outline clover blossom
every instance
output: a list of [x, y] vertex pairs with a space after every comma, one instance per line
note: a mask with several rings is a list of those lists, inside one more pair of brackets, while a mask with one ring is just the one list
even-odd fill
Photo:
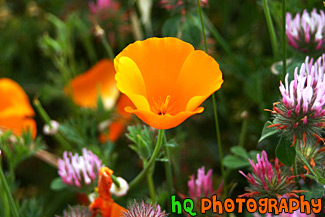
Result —
[[142, 201], [141, 204], [134, 201], [134, 203], [130, 205], [127, 211], [123, 212], [123, 217], [165, 217], [169, 215], [165, 213], [165, 211], [162, 212], [160, 206], [155, 204], [154, 205], [150, 204], [147, 204]]
[[197, 170], [197, 177], [195, 180], [195, 175], [193, 174], [190, 178], [189, 182], [188, 180], [189, 196], [193, 199], [195, 199], [199, 201], [201, 197], [208, 197], [214, 194], [214, 192], [212, 182], [212, 175], [213, 171], [212, 169], [208, 170], [207, 174], [205, 174], [205, 167], [203, 166]]
[[102, 161], [94, 154], [89, 150], [83, 148], [81, 157], [77, 153], [73, 154], [70, 152], [65, 151], [63, 155], [63, 159], [59, 158], [58, 161], [58, 172], [62, 179], [65, 184], [80, 187], [85, 184], [85, 185], [89, 185], [91, 183], [95, 181], [98, 176], [99, 171], [102, 166]]
[[301, 65], [300, 70], [296, 66], [294, 73], [294, 78], [289, 84], [289, 73], [286, 75], [285, 84], [281, 83], [279, 88], [283, 99], [280, 102], [274, 103], [272, 112], [274, 116], [273, 124], [268, 127], [276, 127], [284, 133], [288, 137], [293, 139], [293, 145], [297, 138], [304, 143], [313, 143], [315, 139], [322, 140], [321, 135], [325, 123], [324, 119], [325, 113], [325, 69], [324, 65], [325, 61], [325, 54], [324, 54], [313, 63], [313, 59], [306, 57], [305, 62]]
[[69, 206], [68, 209], [64, 210], [63, 217], [89, 217], [93, 216], [93, 214], [89, 209], [88, 207], [79, 206], [79, 205], [77, 206], [72, 206], [74, 207]]
[[306, 53], [310, 52], [321, 51], [325, 50], [325, 30], [324, 26], [325, 20], [325, 15], [322, 9], [318, 14], [316, 9], [313, 9], [312, 13], [308, 13], [306, 9], [302, 14], [297, 13], [294, 19], [291, 14], [287, 12], [286, 21], [286, 28], [287, 40], [288, 44], [296, 49]]
[[267, 153], [263, 150], [261, 154], [257, 154], [257, 163], [250, 159], [249, 160], [253, 170], [253, 173], [248, 173], [247, 175], [241, 171], [238, 172], [241, 174], [249, 181], [250, 185], [248, 189], [249, 193], [246, 193], [240, 196], [243, 197], [251, 197], [255, 196], [262, 197], [271, 197], [278, 198], [282, 196], [288, 196], [290, 197], [298, 195], [294, 194], [299, 192], [291, 189], [295, 187], [293, 178], [295, 176], [289, 176], [283, 173], [282, 174], [280, 163], [276, 157], [274, 168], [271, 164], [268, 159]]

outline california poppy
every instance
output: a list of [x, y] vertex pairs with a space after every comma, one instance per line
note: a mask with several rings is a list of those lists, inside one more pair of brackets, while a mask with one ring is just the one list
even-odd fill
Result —
[[99, 174], [98, 183], [98, 192], [99, 196], [95, 199], [91, 205], [89, 206], [90, 210], [94, 211], [94, 215], [92, 216], [96, 216], [99, 211], [101, 213], [103, 217], [120, 217], [123, 211], [127, 210], [115, 203], [111, 197], [110, 189], [112, 184], [112, 181], [111, 176], [113, 173], [113, 171], [106, 167], [102, 167], [100, 170]]
[[150, 126], [160, 129], [169, 129], [177, 126], [191, 116], [195, 114], [203, 112], [204, 108], [198, 106], [213, 93], [220, 88], [223, 82], [222, 75], [217, 62], [211, 57], [201, 50], [195, 50], [192, 45], [176, 38], [167, 37], [169, 38], [150, 38], [143, 41], [138, 41], [126, 47], [114, 60], [114, 64], [116, 72], [115, 78], [117, 82], [117, 86], [120, 91], [129, 97], [135, 106], [135, 108], [129, 106], [124, 109], [128, 112], [133, 113]]
[[31, 117], [35, 115], [35, 114], [30, 104], [28, 97], [20, 85], [14, 81], [8, 78], [0, 78], [0, 94], [1, 98], [0, 103], [0, 131], [10, 130], [16, 135], [21, 137], [22, 133], [28, 129], [31, 131], [33, 137], [37, 136], [36, 135], [36, 123]]
[[121, 94], [116, 107], [116, 111], [117, 115], [115, 120], [113, 116], [113, 122], [109, 125], [108, 129], [108, 133], [104, 133], [100, 135], [100, 142], [104, 143], [108, 140], [109, 141], [114, 142], [118, 139], [131, 118], [131, 114], [125, 111], [124, 108], [127, 106], [133, 106], [133, 104], [127, 96], [123, 94]]
[[71, 95], [74, 102], [81, 107], [94, 108], [96, 107], [99, 94], [102, 99], [104, 105], [106, 109], [110, 109], [114, 106], [117, 99], [119, 95], [119, 91], [117, 90], [114, 78], [115, 71], [112, 60], [107, 59], [103, 59], [85, 73], [78, 76], [71, 81], [71, 83], [66, 86], [64, 90], [67, 95]]

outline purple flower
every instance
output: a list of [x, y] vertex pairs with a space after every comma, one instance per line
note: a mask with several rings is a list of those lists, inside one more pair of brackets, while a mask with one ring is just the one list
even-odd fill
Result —
[[248, 173], [247, 176], [244, 172], [240, 171], [238, 172], [241, 174], [247, 179], [250, 184], [248, 191], [250, 192], [240, 196], [245, 197], [250, 197], [254, 196], [267, 197], [279, 197], [284, 195], [289, 196], [297, 196], [294, 194], [299, 191], [292, 191], [294, 185], [293, 176], [287, 176], [281, 172], [279, 160], [276, 157], [274, 168], [268, 159], [267, 153], [263, 150], [261, 154], [257, 154], [257, 163], [250, 159], [249, 160], [253, 170], [253, 173]]
[[90, 151], [85, 148], [83, 148], [82, 152], [82, 156], [79, 156], [76, 152], [74, 155], [70, 152], [65, 151], [63, 155], [63, 159], [59, 158], [58, 161], [58, 172], [63, 182], [69, 185], [80, 187], [84, 184], [88, 185], [93, 182], [97, 178], [99, 171], [102, 166], [102, 161], [95, 155]]
[[286, 21], [286, 28], [287, 40], [290, 46], [294, 47], [294, 48], [306, 53], [310, 52], [319, 51], [325, 50], [325, 30], [324, 26], [325, 20], [325, 16], [324, 11], [320, 10], [318, 14], [316, 9], [312, 9], [314, 10], [309, 14], [306, 9], [302, 14], [298, 13], [293, 19], [291, 14], [287, 12]]
[[[196, 180], [194, 174], [191, 176], [189, 182], [188, 180], [189, 196], [193, 199], [200, 200], [201, 197], [209, 197], [214, 194], [213, 186], [212, 177], [213, 170], [211, 168], [205, 175], [205, 168], [204, 166], [200, 168], [199, 168], [197, 172], [197, 176]], [[219, 197], [222, 188], [222, 184], [221, 184], [217, 192]]]
[[161, 209], [159, 205], [155, 205], [147, 204], [142, 201], [141, 204], [138, 204], [135, 200], [134, 203], [130, 205], [127, 211], [125, 212], [123, 212], [123, 217], [165, 217], [169, 215], [164, 212], [166, 211], [161, 212]]
[[289, 84], [289, 73], [286, 75], [285, 84], [281, 83], [279, 88], [283, 99], [279, 102], [274, 104], [272, 113], [274, 114], [274, 125], [268, 127], [276, 127], [289, 137], [293, 139], [294, 144], [297, 138], [305, 143], [313, 143], [315, 138], [320, 139], [321, 137], [322, 129], [325, 125], [324, 121], [325, 111], [325, 53], [314, 62], [314, 61], [307, 56], [300, 68], [296, 67], [294, 73], [294, 78]]

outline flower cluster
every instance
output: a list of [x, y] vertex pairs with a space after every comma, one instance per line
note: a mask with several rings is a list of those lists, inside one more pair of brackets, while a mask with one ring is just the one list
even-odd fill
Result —
[[285, 84], [280, 83], [280, 91], [283, 99], [279, 102], [274, 104], [272, 113], [274, 114], [274, 124], [268, 127], [276, 127], [289, 137], [293, 139], [293, 145], [298, 138], [301, 141], [305, 144], [307, 140], [308, 143], [314, 143], [314, 138], [321, 139], [322, 128], [325, 126], [324, 118], [325, 114], [325, 70], [324, 66], [325, 60], [325, 53], [313, 64], [313, 59], [309, 60], [307, 56], [305, 62], [301, 65], [300, 70], [296, 67], [294, 74], [294, 79], [289, 83], [289, 74], [286, 75]]
[[286, 28], [287, 40], [290, 46], [294, 47], [294, 48], [306, 53], [318, 51], [325, 51], [325, 30], [324, 26], [325, 20], [325, 16], [324, 11], [320, 10], [318, 14], [316, 9], [312, 9], [314, 10], [309, 14], [306, 9], [302, 14], [297, 13], [294, 19], [291, 14], [287, 12], [286, 23]]
[[81, 157], [77, 153], [73, 154], [70, 152], [65, 151], [63, 155], [63, 159], [59, 158], [58, 161], [58, 172], [61, 177], [63, 182], [69, 185], [80, 187], [82, 187], [83, 184], [88, 185], [96, 180], [99, 171], [102, 166], [102, 162], [97, 156], [87, 149], [83, 148]]
[[[195, 0], [161, 0], [160, 3], [161, 6], [166, 9], [172, 11], [176, 13], [183, 13], [183, 14], [187, 11], [198, 8], [197, 7], [197, 1]], [[200, 0], [200, 3], [201, 7], [207, 7], [208, 5], [208, 0]]]
[[169, 215], [164, 212], [166, 211], [161, 211], [161, 209], [159, 205], [157, 205], [147, 204], [142, 201], [140, 205], [140, 203], [138, 204], [135, 200], [134, 203], [129, 206], [128, 210], [123, 213], [123, 217], [165, 217]]
[[253, 160], [249, 159], [249, 161], [253, 169], [253, 173], [244, 174], [242, 171], [238, 171], [249, 181], [250, 185], [248, 192], [240, 196], [245, 197], [251, 197], [255, 196], [262, 197], [269, 197], [278, 198], [282, 196], [286, 196], [290, 197], [295, 196], [298, 191], [293, 190], [295, 181], [293, 180], [294, 176], [288, 176], [282, 173], [279, 160], [276, 157], [275, 162], [274, 168], [269, 161], [267, 155], [267, 153], [263, 150], [261, 154], [257, 154], [257, 163], [255, 164]]

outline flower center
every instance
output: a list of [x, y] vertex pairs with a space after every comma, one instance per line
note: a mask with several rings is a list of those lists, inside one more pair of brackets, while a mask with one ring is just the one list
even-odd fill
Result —
[[168, 112], [170, 112], [170, 108], [169, 104], [171, 96], [169, 95], [168, 95], [165, 100], [164, 102], [161, 98], [160, 96], [157, 100], [153, 99], [154, 105], [152, 107], [153, 112], [157, 113], [159, 115], [164, 115]]

